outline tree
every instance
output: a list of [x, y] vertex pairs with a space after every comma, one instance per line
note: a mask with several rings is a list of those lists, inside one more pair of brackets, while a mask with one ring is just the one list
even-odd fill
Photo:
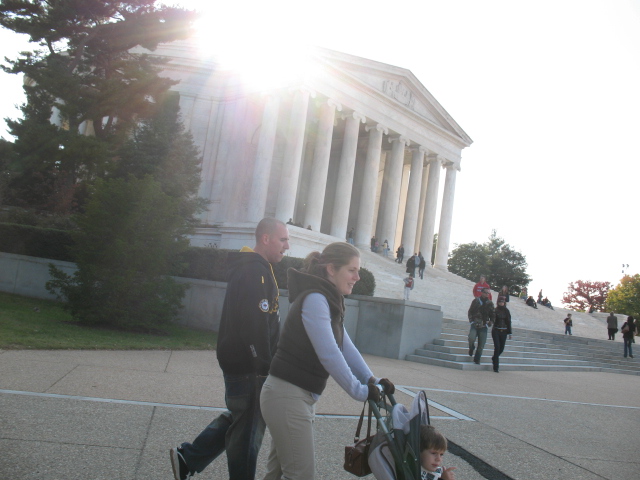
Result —
[[577, 281], [569, 283], [567, 292], [565, 292], [562, 299], [562, 303], [566, 305], [571, 309], [577, 311], [590, 311], [591, 307], [597, 311], [604, 311], [604, 307], [611, 284], [608, 282], [598, 282], [578, 280]]
[[0, 3], [0, 24], [14, 32], [26, 34], [42, 48], [32, 52], [26, 52], [2, 68], [9, 73], [22, 73], [30, 80], [25, 87], [28, 103], [22, 107], [24, 119], [8, 122], [9, 130], [17, 138], [8, 197], [18, 203], [26, 204], [47, 210], [71, 208], [79, 185], [87, 185], [96, 178], [104, 177], [112, 166], [117, 165], [117, 152], [138, 122], [152, 117], [156, 111], [158, 100], [175, 82], [158, 76], [165, 59], [132, 51], [136, 46], [153, 50], [160, 42], [168, 42], [188, 36], [195, 13], [182, 9], [155, 5], [155, 0], [110, 1], [106, 0], [13, 0]]
[[173, 258], [188, 247], [188, 241], [185, 237], [185, 221], [181, 213], [180, 199], [164, 193], [159, 182], [148, 175], [140, 179], [131, 176], [125, 179], [98, 180], [84, 214], [77, 217], [79, 230], [74, 233], [75, 246], [73, 252], [78, 269], [72, 277], [52, 265], [49, 270], [53, 279], [47, 283], [47, 289], [66, 301], [65, 306], [80, 323], [149, 331], [155, 329], [173, 319], [178, 311], [185, 288], [168, 276]]
[[616, 312], [632, 316], [637, 319], [640, 318], [640, 273], [632, 276], [626, 275], [621, 279], [619, 284], [609, 291], [606, 303], [606, 311]]
[[77, 246], [74, 250], [79, 272], [72, 278], [53, 268], [52, 275], [56, 279], [50, 284], [51, 289], [67, 300], [72, 313], [79, 321], [131, 328], [153, 328], [172, 319], [176, 313], [185, 289], [168, 278], [176, 258], [188, 245], [186, 238], [197, 221], [195, 215], [204, 209], [205, 201], [196, 196], [200, 180], [199, 153], [180, 121], [177, 95], [167, 94], [161, 99], [157, 116], [146, 120], [134, 129], [131, 137], [119, 151], [120, 163], [110, 179], [104, 182], [99, 182], [85, 213], [77, 217], [80, 230], [75, 236]]
[[487, 242], [480, 244], [476, 242], [458, 245], [451, 253], [448, 262], [449, 271], [472, 281], [477, 281], [481, 275], [485, 276], [488, 282], [496, 288], [507, 285], [512, 293], [518, 294], [521, 288], [528, 285], [531, 279], [526, 272], [527, 264], [525, 256], [514, 249], [496, 234], [494, 229]]

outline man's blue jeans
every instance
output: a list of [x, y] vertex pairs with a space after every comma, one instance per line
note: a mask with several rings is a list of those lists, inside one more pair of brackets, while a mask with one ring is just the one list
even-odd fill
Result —
[[232, 375], [224, 374], [225, 388], [225, 400], [228, 410], [211, 422], [198, 436], [193, 443], [183, 443], [181, 446], [186, 463], [191, 471], [201, 472], [226, 449], [230, 480], [253, 480], [255, 476], [257, 458], [265, 431], [265, 424], [260, 411], [259, 399], [261, 390], [266, 377], [259, 377], [254, 374], [244, 375]]
[[623, 337], [624, 347], [624, 357], [626, 357], [629, 355], [633, 355], [632, 350], [632, 340], [631, 338], [627, 339]]
[[486, 341], [487, 337], [487, 327], [476, 328], [472, 322], [470, 329], [468, 337], [469, 346], [470, 352], [473, 348], [477, 337], [478, 342], [478, 346], [475, 350], [474, 361], [475, 363], [479, 363], [481, 358]]

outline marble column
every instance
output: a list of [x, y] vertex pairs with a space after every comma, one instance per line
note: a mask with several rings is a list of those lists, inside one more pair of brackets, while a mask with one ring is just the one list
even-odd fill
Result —
[[361, 195], [354, 240], [356, 245], [362, 247], [369, 247], [372, 233], [378, 177], [379, 168], [381, 157], [381, 150], [383, 134], [388, 134], [388, 129], [380, 124], [373, 126], [366, 126], [365, 129], [369, 134], [367, 153], [363, 174]]
[[424, 165], [422, 171], [423, 171], [421, 185], [420, 201], [418, 215], [418, 221], [415, 240], [414, 246], [415, 245], [420, 249], [422, 229], [425, 212], [425, 203], [429, 171], [428, 164]]
[[[410, 142], [407, 138], [400, 136], [396, 136], [388, 139], [392, 146], [391, 154], [387, 158], [388, 165], [386, 166], [383, 181], [383, 193], [380, 200], [381, 224], [377, 230], [379, 233], [378, 238], [381, 245], [386, 240], [392, 243], [395, 235], [398, 218], [398, 209], [400, 197], [400, 191], [402, 179], [402, 170], [404, 159], [404, 154], [405, 146]], [[390, 243], [390, 248], [394, 251], [398, 247]]]
[[456, 176], [459, 166], [451, 162], [445, 165], [446, 173], [441, 211], [440, 222], [438, 233], [438, 240], [436, 250], [435, 262], [434, 267], [444, 271], [448, 271], [448, 258], [451, 233], [453, 210], [455, 191]]
[[421, 237], [419, 249], [423, 252], [423, 256], [430, 262], [433, 245], [433, 238], [435, 227], [435, 223], [438, 195], [440, 176], [441, 159], [436, 155], [430, 155], [427, 157], [428, 171], [428, 176], [423, 219]]
[[347, 231], [349, 212], [349, 207], [351, 203], [352, 190], [358, 140], [359, 128], [360, 122], [365, 123], [366, 118], [357, 112], [343, 115], [345, 123], [343, 143], [338, 172], [335, 197], [333, 209], [330, 235], [345, 239]]
[[264, 216], [275, 142], [280, 100], [278, 95], [268, 94], [265, 103], [254, 166], [252, 174], [252, 181], [247, 210], [247, 221], [258, 223]]
[[420, 199], [422, 177], [424, 158], [426, 150], [421, 146], [412, 149], [412, 158], [405, 212], [403, 225], [402, 242], [406, 251], [414, 252], [419, 250], [415, 244], [416, 231], [419, 220], [418, 216]]
[[293, 218], [298, 186], [298, 181], [301, 165], [304, 139], [308, 108], [309, 96], [314, 97], [315, 93], [305, 88], [295, 89], [291, 110], [288, 131], [285, 141], [285, 147], [275, 217], [280, 220], [285, 222]]
[[312, 168], [311, 173], [310, 183], [308, 191], [308, 199], [304, 223], [305, 227], [310, 225], [313, 231], [320, 231], [326, 189], [327, 177], [336, 109], [341, 111], [341, 105], [330, 99], [324, 102], [320, 108], [320, 115]]

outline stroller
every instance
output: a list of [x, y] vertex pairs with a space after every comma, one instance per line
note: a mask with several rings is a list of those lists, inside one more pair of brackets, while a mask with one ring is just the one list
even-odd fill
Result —
[[[421, 480], [420, 455], [420, 425], [429, 425], [430, 421], [427, 398], [425, 392], [421, 391], [416, 395], [409, 411], [404, 405], [396, 403], [394, 395], [386, 395], [377, 403], [369, 400], [369, 405], [377, 420], [377, 426], [378, 430], [370, 445], [368, 461], [370, 469], [377, 480]], [[435, 479], [440, 478], [438, 474], [433, 475], [429, 474], [429, 478]]]

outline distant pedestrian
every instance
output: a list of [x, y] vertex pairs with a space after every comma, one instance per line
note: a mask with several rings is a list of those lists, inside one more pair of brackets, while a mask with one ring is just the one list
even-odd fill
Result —
[[537, 303], [540, 304], [542, 303], [543, 294], [542, 292], [542, 288], [539, 292], [538, 296]]
[[351, 227], [347, 234], [347, 242], [353, 245], [354, 243], [354, 229], [355, 228]]
[[629, 316], [626, 322], [621, 326], [621, 332], [623, 336], [624, 346], [624, 357], [626, 358], [628, 353], [630, 358], [634, 358], [632, 352], [632, 344], [634, 341], [634, 337], [637, 327], [633, 317]]
[[492, 337], [494, 345], [494, 354], [492, 357], [493, 371], [497, 373], [499, 372], [499, 356], [503, 353], [508, 335], [511, 340], [512, 329], [511, 331], [511, 315], [502, 296], [498, 297], [498, 303], [495, 312], [495, 322], [492, 329]]
[[532, 296], [529, 296], [526, 301], [526, 304], [529, 306], [533, 307], [533, 308], [537, 309], [537, 305], [535, 301]]
[[418, 253], [419, 261], [419, 265], [418, 267], [419, 271], [419, 275], [422, 280], [426, 266], [426, 261], [424, 257], [422, 256], [421, 252]]
[[[488, 328], [492, 325], [495, 319], [495, 310], [493, 302], [489, 298], [490, 288], [486, 288], [482, 290], [481, 295], [473, 300], [468, 311], [468, 319], [470, 323], [470, 330], [468, 335], [469, 351], [469, 356], [474, 356], [473, 360], [476, 364], [480, 364], [480, 361], [486, 341]], [[475, 345], [476, 337], [478, 341], [477, 349]]]
[[572, 319], [572, 314], [567, 314], [567, 316], [564, 320], [565, 328], [565, 334], [572, 335], [572, 324], [573, 326]]
[[411, 255], [406, 263], [406, 273], [408, 273], [413, 277], [415, 277], [415, 268], [416, 270], [415, 256]]
[[387, 240], [385, 238], [385, 241], [383, 243], [383, 253], [384, 257], [388, 257], [389, 248], [389, 244]]
[[397, 259], [396, 257], [396, 262], [402, 264], [403, 262], [404, 254], [405, 250], [403, 244], [402, 245], [401, 243], [396, 252]]
[[490, 286], [486, 281], [485, 275], [481, 275], [480, 278], [479, 282], [474, 285], [473, 292], [474, 297], [479, 298], [484, 288], [489, 289], [489, 297], [488, 295], [489, 300], [492, 300], [492, 296], [490, 290]]
[[528, 298], [528, 291], [526, 287], [523, 287], [520, 293], [519, 297], [526, 303]]
[[504, 299], [505, 303], [509, 303], [510, 299], [509, 290], [508, 288], [505, 284], [501, 289], [498, 294], [498, 302], [500, 301], [500, 297]]
[[411, 290], [413, 290], [414, 286], [414, 279], [412, 275], [410, 273], [410, 275], [403, 279], [404, 285], [404, 298], [405, 300], [409, 300], [409, 298]]
[[617, 333], [618, 329], [618, 324], [617, 317], [611, 312], [607, 318], [608, 339], [611, 340], [615, 340], [615, 333]]
[[376, 251], [377, 240], [375, 236], [375, 235], [371, 237], [370, 245], [371, 251], [374, 252]]

